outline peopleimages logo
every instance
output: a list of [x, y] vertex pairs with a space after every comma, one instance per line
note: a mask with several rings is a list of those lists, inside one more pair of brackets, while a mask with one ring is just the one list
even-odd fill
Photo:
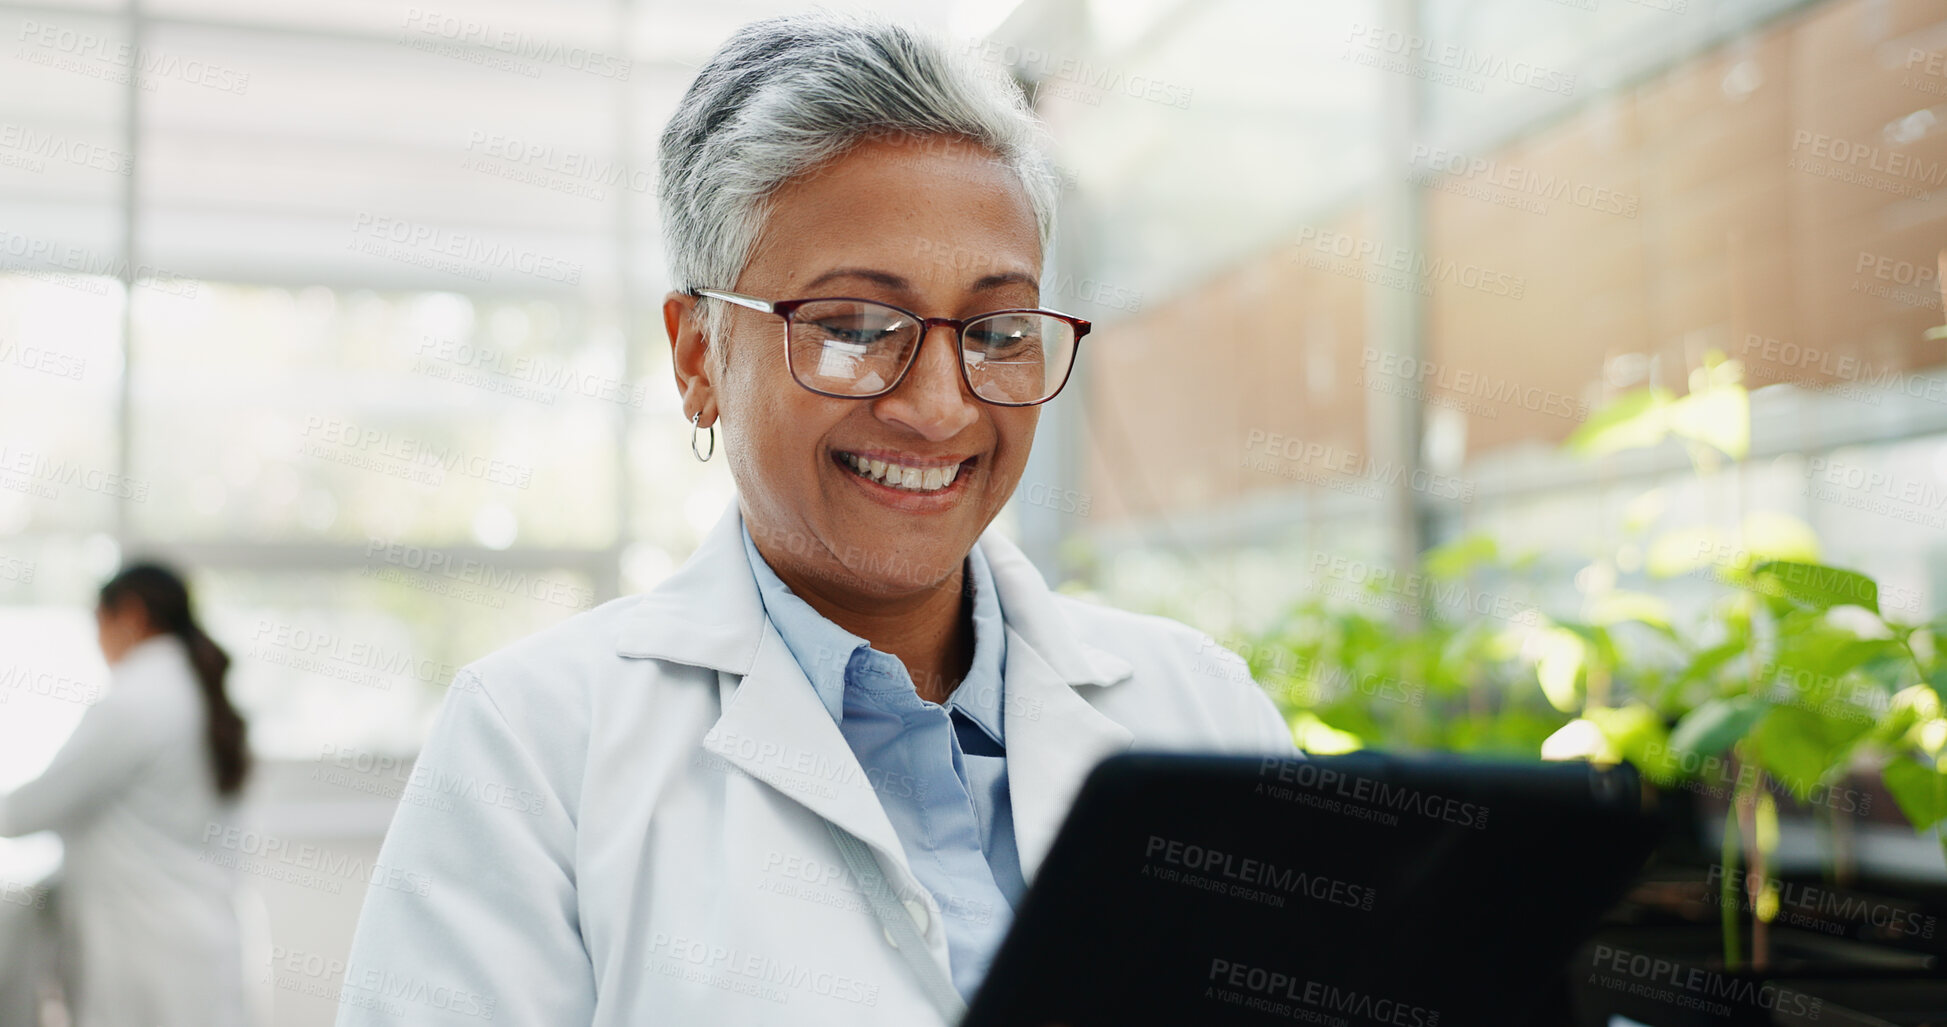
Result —
[[[87, 279], [121, 279], [153, 292], [185, 299], [197, 297], [200, 283], [146, 263], [131, 263], [126, 257], [99, 253], [82, 247], [6, 230], [0, 230], [0, 270], [37, 275], [49, 275], [58, 282], [62, 271]], [[104, 295], [107, 287], [101, 282], [75, 282], [70, 284], [96, 295]]]
[[[448, 473], [524, 490], [530, 485], [534, 469], [531, 465], [494, 458], [459, 447], [357, 423], [310, 414], [298, 434], [306, 440], [305, 455], [334, 460], [367, 469], [382, 470], [388, 468], [420, 470], [429, 484], [439, 484]], [[378, 458], [375, 462], [352, 459], [354, 455]]]
[[[1297, 976], [1218, 957], [1212, 959], [1207, 978], [1207, 997], [1297, 1020], [1311, 1020], [1316, 1015], [1294, 1005], [1357, 1017], [1367, 1022], [1404, 1027], [1437, 1027], [1440, 1017], [1438, 1011]], [[1239, 999], [1223, 992], [1214, 985], [1243, 989], [1251, 997]]]
[[1410, 153], [1409, 163], [1453, 178], [1471, 180], [1540, 201], [1542, 205], [1534, 212], [1547, 213], [1546, 201], [1561, 201], [1590, 211], [1634, 219], [1640, 209], [1640, 195], [1500, 161], [1424, 144], [1415, 144]]
[[606, 188], [618, 186], [639, 194], [649, 194], [655, 187], [655, 171], [648, 167], [632, 167], [625, 162], [591, 153], [477, 129], [469, 132], [466, 148], [469, 157], [461, 167], [524, 181], [532, 180], [517, 172], [542, 173], [559, 176], [558, 181], [540, 177], [538, 183], [560, 191], [597, 199], [606, 198]]
[[1902, 393], [1915, 399], [1937, 403], [1947, 403], [1947, 380], [1913, 373], [1886, 363], [1874, 364], [1859, 356], [1747, 332], [1742, 348], [1747, 363], [1751, 363], [1754, 353], [1759, 361], [1753, 369], [1756, 378], [1777, 377], [1776, 367], [1809, 372], [1855, 384], [1867, 389]]
[[10, 881], [0, 881], [0, 902], [40, 910], [47, 908], [47, 893], [45, 889], [29, 887]]
[[1589, 403], [1556, 391], [1434, 361], [1370, 347], [1362, 347], [1358, 383], [1373, 389], [1377, 383], [1391, 378], [1435, 387], [1439, 392], [1414, 394], [1422, 397], [1444, 393], [1480, 399], [1492, 404], [1515, 407], [1534, 413], [1581, 422], [1588, 417]]
[[1485, 829], [1489, 807], [1370, 778], [1320, 766], [1313, 761], [1266, 757], [1260, 764], [1260, 778], [1401, 812], [1407, 812], [1463, 827]]
[[408, 6], [404, 16], [401, 43], [423, 49], [429, 48], [426, 44], [442, 41], [451, 44], [477, 46], [517, 60], [528, 60], [621, 81], [629, 81], [633, 67], [632, 59], [533, 35], [524, 31], [479, 21], [474, 18]]
[[1858, 185], [1888, 193], [1923, 200], [1930, 198], [1932, 191], [1947, 183], [1947, 162], [1929, 161], [1895, 150], [1803, 129], [1794, 132], [1786, 165], [1787, 169], [1844, 183]]
[[[1314, 555], [1311, 565], [1315, 588], [1351, 600], [1391, 601], [1400, 597], [1399, 607], [1425, 603], [1448, 609], [1469, 610], [1477, 614], [1531, 626], [1539, 622], [1540, 614], [1537, 608], [1509, 595], [1483, 590], [1476, 591], [1463, 582], [1446, 581], [1418, 572], [1402, 574], [1392, 569], [1371, 565], [1356, 559], [1335, 554], [1321, 552]], [[1331, 582], [1320, 580], [1326, 576], [1349, 587], [1334, 588]]]
[[[1636, 982], [1633, 992], [1639, 989], [1645, 996], [1676, 1003], [1682, 1000], [1723, 1000], [1791, 1014], [1803, 1019], [1817, 1019], [1822, 1009], [1821, 999], [1766, 982], [1730, 976], [1700, 967], [1682, 965], [1669, 960], [1598, 943], [1594, 950], [1592, 979], [1607, 974], [1617, 974]], [[1720, 1015], [1730, 1011], [1720, 1006]]]
[[37, 173], [44, 170], [45, 160], [51, 159], [79, 167], [86, 167], [111, 173], [126, 175], [133, 171], [133, 157], [128, 153], [59, 133], [40, 132], [30, 127], [11, 122], [0, 123], [0, 150], [15, 151], [23, 160], [11, 159], [3, 162], [27, 168]]
[[83, 681], [59, 673], [20, 666], [8, 668], [0, 668], [0, 703], [6, 702], [12, 692], [19, 691], [24, 694], [85, 705], [93, 705], [101, 697], [99, 684]]
[[15, 58], [114, 83], [126, 83], [132, 73], [139, 88], [152, 92], [157, 81], [165, 78], [237, 95], [247, 92], [250, 74], [194, 57], [188, 58], [77, 29], [23, 18], [17, 40], [37, 48], [21, 47], [14, 53]]
[[445, 1012], [493, 1020], [498, 999], [479, 992], [400, 974], [378, 967], [347, 964], [344, 971], [343, 987], [351, 991], [362, 992], [371, 997], [408, 1002]]
[[1575, 92], [1577, 75], [1519, 59], [1511, 61], [1504, 56], [1449, 42], [1445, 43], [1377, 25], [1354, 23], [1344, 40], [1348, 47], [1364, 47], [1364, 56], [1349, 48], [1342, 59], [1477, 92], [1484, 92], [1486, 80], [1497, 79], [1543, 92], [1569, 96]]
[[699, 974], [691, 979], [785, 1004], [789, 999], [779, 988], [795, 990], [869, 1007], [876, 1007], [881, 990], [877, 984], [791, 959], [713, 941], [655, 932], [648, 947], [653, 958], [646, 969], [668, 976], [687, 976], [685, 970]]
[[[143, 502], [149, 497], [150, 485], [146, 480], [130, 478], [118, 473], [75, 463], [63, 458], [57, 460], [35, 451], [18, 447], [11, 443], [0, 443], [0, 475], [17, 476], [23, 485], [66, 486], [111, 497]], [[50, 487], [40, 489], [20, 487], [15, 491], [32, 492], [48, 499], [56, 498], [59, 493]]]
[[[1295, 243], [1295, 255], [1302, 265], [1365, 279], [1368, 273], [1391, 272], [1394, 277], [1379, 275], [1373, 280], [1390, 286], [1429, 294], [1433, 285], [1448, 284], [1518, 301], [1525, 294], [1525, 276], [1453, 259], [1313, 225], [1300, 226]], [[1307, 250], [1337, 258], [1346, 265], [1336, 270], [1330, 262], [1311, 257]]]
[[[1829, 918], [1837, 924], [1863, 922], [1883, 931], [1931, 939], [1937, 926], [1935, 917], [1884, 903], [1871, 902], [1862, 897], [1812, 885], [1766, 878], [1764, 886], [1778, 898], [1779, 917], [1801, 926], [1819, 927], [1818, 918]], [[1705, 894], [1713, 901], [1717, 901], [1726, 872], [1722, 864], [1713, 864], [1708, 871]], [[1746, 874], [1733, 868], [1730, 875], [1741, 885]], [[1748, 907], [1749, 903], [1740, 901], [1740, 908]]]
[[1120, 69], [1096, 65], [1082, 58], [1055, 54], [1032, 47], [1024, 48], [991, 40], [975, 39], [966, 44], [966, 53], [977, 53], [982, 59], [1015, 69], [1037, 80], [1053, 79], [1105, 94], [1116, 93], [1180, 109], [1188, 109], [1194, 94], [1193, 88], [1139, 73], [1126, 73]]
[[362, 211], [354, 214], [349, 249], [368, 255], [383, 257], [482, 281], [491, 281], [492, 269], [509, 269], [557, 284], [579, 285], [585, 267], [582, 263], [499, 242], [495, 242], [425, 223]]
[[[1289, 477], [1323, 485], [1333, 480], [1329, 475], [1342, 475], [1353, 484], [1394, 487], [1404, 484], [1413, 491], [1437, 498], [1468, 502], [1474, 499], [1476, 488], [1474, 482], [1418, 467], [1413, 468], [1409, 474], [1401, 464], [1362, 456], [1359, 452], [1316, 441], [1309, 441], [1253, 427], [1248, 433], [1240, 466], [1280, 473], [1277, 457], [1288, 463]], [[1378, 487], [1357, 490], [1373, 498], [1379, 494]], [[1298, 467], [1327, 472], [1324, 476], [1299, 472]]]
[[[1753, 787], [1763, 788], [1782, 800], [1797, 801], [1792, 782], [1763, 772], [1760, 767], [1729, 758], [1702, 754], [1689, 750], [1671, 749], [1660, 743], [1652, 742], [1645, 747], [1640, 764], [1657, 766], [1666, 774], [1682, 774], [1675, 787], [1720, 799], [1735, 795]], [[1817, 781], [1805, 783], [1803, 802], [1813, 806], [1823, 806], [1837, 812], [1865, 816], [1870, 814], [1874, 797], [1872, 793]]]
[[[1325, 877], [1200, 845], [1151, 835], [1147, 842], [1145, 856], [1149, 860], [1276, 893], [1302, 895], [1315, 900], [1370, 911], [1376, 898], [1374, 888]], [[1247, 890], [1233, 893], [1248, 898], [1260, 898], [1261, 894]], [[1158, 876], [1145, 866], [1143, 876]], [[1194, 880], [1183, 882], [1202, 887], [1202, 883]], [[1220, 887], [1223, 881], [1210, 881]]]

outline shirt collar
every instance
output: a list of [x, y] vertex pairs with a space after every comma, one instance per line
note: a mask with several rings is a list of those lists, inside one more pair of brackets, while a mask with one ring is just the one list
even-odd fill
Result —
[[757, 550], [747, 528], [743, 528], [742, 538], [765, 611], [835, 722], [842, 723], [844, 674], [853, 656], [862, 648], [869, 648], [869, 643], [824, 617], [785, 585]]
[[967, 565], [974, 587], [972, 618], [975, 647], [967, 676], [950, 697], [949, 704], [962, 710], [998, 744], [1004, 745], [1002, 712], [1006, 638], [1003, 615], [990, 567], [980, 545], [970, 548]]
[[[788, 588], [757, 550], [747, 528], [741, 525], [742, 540], [764, 609], [836, 723], [842, 723], [847, 669], [871, 647], [869, 642], [826, 618]], [[945, 703], [962, 711], [999, 744], [1003, 744], [1002, 685], [1006, 642], [1003, 617], [990, 566], [977, 544], [970, 551], [965, 565], [974, 591], [972, 618], [975, 648], [968, 674]]]

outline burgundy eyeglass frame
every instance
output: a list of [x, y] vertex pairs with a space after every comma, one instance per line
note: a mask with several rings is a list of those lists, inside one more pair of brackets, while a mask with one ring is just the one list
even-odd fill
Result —
[[[761, 312], [779, 316], [785, 323], [785, 358], [788, 371], [796, 384], [816, 394], [841, 399], [873, 399], [894, 391], [909, 373], [927, 336], [936, 325], [953, 328], [957, 345], [964, 346], [964, 326], [995, 316], [1011, 314], [1031, 314], [1051, 317], [1069, 323], [1075, 332], [1073, 352], [1061, 382], [1043, 399], [1024, 403], [997, 401], [982, 395], [974, 388], [965, 358], [956, 361], [969, 393], [983, 402], [1003, 407], [1026, 407], [1039, 405], [1054, 399], [1065, 387], [1079, 358], [1081, 341], [1093, 326], [1089, 320], [1044, 308], [1012, 308], [989, 311], [964, 319], [924, 317], [917, 313], [882, 300], [840, 296], [771, 301], [744, 294], [707, 288], [691, 288], [686, 293], [693, 297], [718, 299]], [[789, 336], [792, 312], [808, 304], [833, 301], [864, 303], [885, 307], [906, 315], [921, 325], [920, 337], [900, 371], [884, 389], [868, 394], [831, 393], [808, 385], [798, 376], [792, 363]]]

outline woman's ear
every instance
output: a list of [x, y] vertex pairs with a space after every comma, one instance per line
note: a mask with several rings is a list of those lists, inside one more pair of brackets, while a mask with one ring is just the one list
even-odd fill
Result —
[[715, 378], [721, 363], [710, 350], [719, 343], [705, 335], [705, 318], [697, 297], [673, 291], [666, 295], [663, 311], [666, 329], [672, 349], [672, 369], [687, 421], [689, 415], [700, 415], [697, 424], [703, 428], [714, 424], [718, 416]]

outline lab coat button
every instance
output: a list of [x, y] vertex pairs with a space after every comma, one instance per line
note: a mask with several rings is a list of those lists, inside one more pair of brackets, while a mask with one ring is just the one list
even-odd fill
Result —
[[929, 917], [926, 906], [921, 902], [915, 899], [907, 899], [902, 901], [913, 920], [920, 933], [924, 935], [928, 931]]
[[889, 945], [895, 949], [898, 947], [898, 943], [894, 937], [890, 932], [888, 928], [882, 927], [882, 931]]

